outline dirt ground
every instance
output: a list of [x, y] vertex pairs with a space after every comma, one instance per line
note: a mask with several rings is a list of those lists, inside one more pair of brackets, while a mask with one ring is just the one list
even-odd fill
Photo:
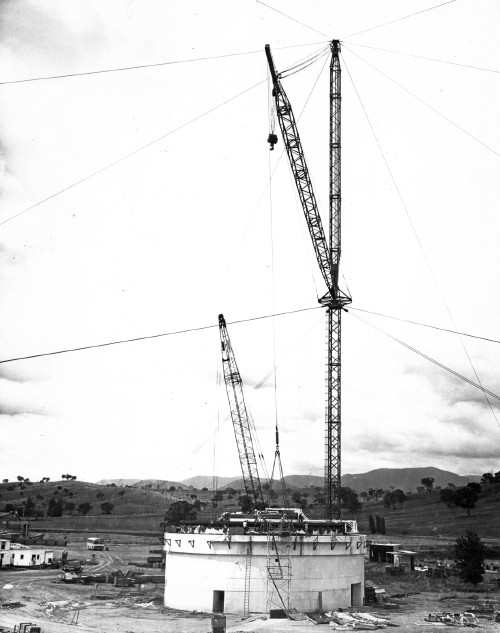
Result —
[[[88, 633], [166, 633], [208, 633], [211, 629], [211, 614], [182, 612], [163, 607], [164, 584], [147, 584], [143, 587], [118, 588], [108, 584], [97, 584], [97, 595], [94, 585], [64, 584], [59, 582], [60, 570], [35, 570], [5, 571], [0, 573], [0, 605], [7, 603], [21, 603], [13, 608], [0, 608], [0, 626], [12, 627], [21, 622], [32, 622], [41, 626], [43, 633], [69, 633], [78, 630]], [[393, 625], [411, 633], [418, 631], [435, 631], [444, 627], [423, 622], [429, 612], [464, 612], [489, 600], [500, 610], [500, 593], [496, 590], [485, 594], [484, 589], [474, 593], [466, 593], [455, 579], [444, 580], [410, 576], [391, 577], [376, 568], [367, 566], [367, 578], [386, 589], [388, 601], [396, 606], [388, 607], [377, 605], [363, 608], [364, 611], [390, 619]], [[127, 565], [129, 561], [146, 560], [150, 547], [159, 548], [158, 542], [148, 543], [109, 543], [109, 551], [96, 552], [96, 564], [84, 568], [93, 571], [138, 569]], [[244, 619], [240, 616], [226, 615], [227, 633], [260, 631], [305, 633], [315, 626], [326, 632], [333, 627], [311, 623], [269, 619], [257, 616]], [[88, 559], [91, 553], [87, 551], [83, 541], [69, 543], [67, 549], [70, 558]], [[500, 631], [500, 625], [481, 617], [478, 628], [487, 631]], [[54, 548], [55, 558], [60, 556], [63, 548]], [[394, 594], [411, 594], [394, 598]], [[148, 570], [150, 574], [161, 570]]]

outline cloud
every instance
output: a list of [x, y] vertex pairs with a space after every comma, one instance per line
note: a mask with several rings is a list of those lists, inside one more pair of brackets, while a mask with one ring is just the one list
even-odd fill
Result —
[[[49, 57], [59, 66], [63, 63], [70, 63], [81, 56], [85, 42], [92, 43], [97, 36], [91, 27], [91, 23], [96, 19], [93, 11], [87, 11], [85, 16], [87, 23], [79, 15], [79, 23], [71, 25], [68, 12], [62, 3], [41, 4], [27, 0], [22, 1], [14, 0], [3, 0], [0, 24], [0, 38], [3, 47], [15, 54]], [[73, 30], [78, 30], [79, 38], [75, 41]]]
[[384, 436], [377, 433], [373, 435], [363, 433], [354, 437], [352, 442], [356, 447], [357, 450], [369, 451], [371, 453], [378, 453], [385, 454], [389, 452], [401, 450], [401, 445], [405, 440], [402, 438], [394, 436]]
[[[429, 367], [411, 366], [404, 369], [405, 373], [421, 376], [430, 384], [435, 393], [449, 405], [453, 406], [458, 404], [467, 403], [475, 404], [482, 408], [490, 408], [484, 393], [478, 388], [471, 385], [460, 378], [442, 370], [436, 367]], [[482, 371], [476, 367], [479, 376], [483, 387], [500, 396], [500, 383], [497, 376], [493, 376], [490, 370]], [[493, 407], [500, 410], [500, 401], [490, 396], [487, 398]], [[467, 378], [472, 371], [469, 367], [469, 372], [465, 369], [459, 371]], [[478, 380], [473, 375], [470, 379], [477, 384]]]
[[0, 402], [0, 416], [8, 416], [10, 417], [28, 415], [45, 415], [42, 409], [37, 410], [33, 407], [28, 406], [24, 406], [20, 404], [5, 402]]
[[464, 440], [457, 443], [450, 442], [450, 444], [442, 445], [430, 445], [425, 448], [425, 454], [432, 457], [458, 457], [462, 459], [498, 459], [498, 448], [495, 443], [487, 440], [481, 443], [473, 443], [468, 440]]
[[21, 383], [28, 382], [31, 380], [19, 371], [10, 366], [6, 365], [0, 365], [0, 380], [4, 380], [16, 383]]

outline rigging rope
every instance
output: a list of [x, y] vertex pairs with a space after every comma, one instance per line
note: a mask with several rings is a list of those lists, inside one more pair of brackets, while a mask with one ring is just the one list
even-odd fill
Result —
[[[440, 296], [446, 311], [455, 330], [458, 329], [453, 315], [433, 269], [422, 242], [419, 236], [408, 209], [383, 150], [367, 112], [347, 65], [345, 65], [349, 77], [374, 138], [390, 177], [406, 215], [432, 278], [436, 288]], [[477, 371], [463, 339], [458, 335], [461, 345], [479, 385], [482, 390], [486, 402], [499, 428], [500, 424], [495, 411], [488, 397], [489, 391], [482, 389], [481, 381]], [[352, 53], [358, 57], [355, 53]], [[420, 102], [421, 100], [417, 97]]]
[[[497, 400], [500, 401], [500, 395], [497, 394], [483, 387], [482, 384], [474, 382], [474, 381], [466, 377], [440, 362], [417, 349], [398, 338], [390, 334], [381, 328], [370, 323], [358, 315], [352, 314], [349, 310], [348, 312], [355, 318], [362, 322], [396, 342], [444, 370], [483, 392], [484, 395], [488, 395]], [[495, 416], [495, 419], [500, 429], [500, 424]]]

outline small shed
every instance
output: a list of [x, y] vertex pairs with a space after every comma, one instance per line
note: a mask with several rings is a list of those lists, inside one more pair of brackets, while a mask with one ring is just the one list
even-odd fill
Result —
[[369, 558], [370, 562], [377, 562], [381, 563], [386, 562], [392, 562], [391, 557], [386, 555], [389, 553], [394, 553], [402, 544], [390, 543], [369, 542]]

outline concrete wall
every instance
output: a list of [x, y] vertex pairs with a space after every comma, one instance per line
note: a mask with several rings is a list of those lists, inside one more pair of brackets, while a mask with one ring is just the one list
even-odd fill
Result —
[[[291, 536], [276, 540], [278, 555], [269, 543], [266, 536], [242, 535], [229, 537], [225, 535], [203, 534], [165, 534], [166, 565], [165, 570], [165, 606], [187, 610], [199, 610], [211, 612], [213, 608], [214, 591], [223, 592], [224, 604], [223, 611], [230, 613], [243, 613], [244, 605], [246, 565], [248, 559], [250, 566], [249, 612], [264, 613], [268, 610], [268, 590], [272, 596], [273, 608], [281, 607], [276, 591], [268, 579], [267, 567], [269, 558], [273, 561], [279, 555], [282, 569], [286, 569], [286, 562], [291, 561], [290, 606], [305, 611], [321, 608], [325, 610], [362, 604], [364, 584], [364, 555], [366, 551], [365, 536], [357, 534], [345, 536]], [[278, 588], [284, 581], [278, 578]]]

